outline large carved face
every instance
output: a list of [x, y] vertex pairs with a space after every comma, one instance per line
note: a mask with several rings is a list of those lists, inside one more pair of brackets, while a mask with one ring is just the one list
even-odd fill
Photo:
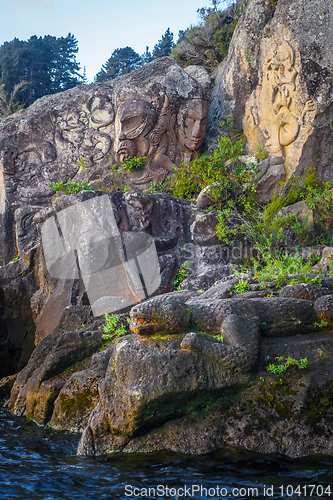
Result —
[[147, 101], [140, 99], [134, 99], [123, 102], [118, 108], [115, 125], [116, 132], [115, 151], [120, 161], [137, 156], [141, 157], [147, 155], [150, 144], [147, 136], [152, 129], [157, 119], [157, 114], [155, 108]]
[[178, 114], [179, 138], [179, 142], [186, 148], [191, 151], [197, 150], [202, 145], [206, 132], [208, 113], [208, 104], [206, 100], [202, 99], [191, 99], [182, 105]]

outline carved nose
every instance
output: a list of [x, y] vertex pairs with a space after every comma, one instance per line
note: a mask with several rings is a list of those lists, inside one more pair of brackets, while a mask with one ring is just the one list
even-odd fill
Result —
[[121, 132], [119, 136], [119, 140], [125, 140], [126, 138], [125, 134], [122, 132]]
[[200, 128], [201, 122], [202, 121], [198, 120], [196, 121], [195, 122], [193, 126], [192, 132], [192, 136], [194, 137], [199, 137], [200, 135]]

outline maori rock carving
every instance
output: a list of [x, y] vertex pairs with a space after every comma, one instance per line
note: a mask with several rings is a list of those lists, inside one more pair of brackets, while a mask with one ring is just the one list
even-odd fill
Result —
[[[301, 84], [299, 64], [299, 55], [288, 42], [283, 41], [272, 51], [267, 51], [262, 70], [260, 83], [247, 102], [247, 106], [244, 123], [244, 129], [249, 141], [251, 150], [255, 153], [257, 145], [261, 144], [270, 157], [274, 157], [273, 163], [275, 171], [279, 165], [280, 178], [284, 171], [288, 178], [292, 175], [300, 155], [302, 147], [312, 129], [311, 124], [314, 118], [316, 110], [316, 103], [307, 97]], [[263, 170], [258, 174], [257, 179], [262, 181], [270, 172]]]
[[116, 157], [118, 161], [122, 162], [127, 159], [131, 159], [135, 156], [145, 156], [148, 154], [150, 143], [148, 135], [157, 121], [157, 113], [153, 105], [147, 101], [142, 99], [132, 99], [122, 102], [117, 111], [115, 123], [116, 134], [115, 149]]
[[260, 335], [271, 336], [285, 336], [294, 335], [301, 332], [311, 331], [316, 315], [313, 305], [310, 301], [286, 298], [254, 299], [224, 299], [192, 298], [185, 302], [182, 298], [171, 295], [163, 295], [134, 306], [131, 310], [131, 330], [142, 338], [159, 333], [177, 334], [184, 332], [194, 325], [197, 330], [207, 332], [207, 334], [222, 334], [224, 339], [223, 343], [199, 333], [188, 333], [180, 345], [182, 349], [202, 352], [219, 360], [229, 369], [245, 371], [252, 369], [256, 366], [259, 354]]
[[208, 115], [208, 102], [202, 98], [198, 98], [194, 99], [191, 99], [182, 103], [177, 117], [178, 135], [180, 145], [181, 159], [186, 162], [191, 160], [204, 141], [206, 131]]
[[[189, 150], [190, 157], [202, 141], [195, 135], [193, 145], [187, 144], [184, 132], [186, 108], [186, 102], [199, 103], [201, 98], [205, 107], [205, 91], [200, 83], [183, 70], [172, 58], [160, 58], [137, 71], [106, 83], [79, 87], [60, 94], [49, 96], [17, 114], [3, 120], [0, 133], [0, 225], [8, 237], [1, 239], [0, 254], [4, 262], [10, 261], [15, 252], [14, 211], [26, 205], [42, 207], [51, 203], [54, 192], [49, 185], [70, 180], [77, 182], [100, 180], [100, 185], [109, 188], [110, 174], [110, 161], [119, 163], [127, 157], [147, 156], [146, 164], [141, 169], [135, 169], [130, 173], [129, 184], [139, 190], [149, 189], [151, 182], [156, 184], [172, 173], [174, 166], [179, 166]], [[122, 180], [124, 172], [121, 167], [118, 177]], [[119, 183], [110, 182], [113, 190]]]
[[112, 142], [110, 135], [106, 132], [106, 128], [114, 122], [114, 110], [112, 104], [107, 96], [97, 96], [92, 97], [86, 105], [83, 105], [80, 111], [69, 112], [59, 116], [55, 112], [53, 120], [56, 125], [54, 139], [56, 146], [61, 150], [71, 149], [76, 152], [77, 159], [84, 159], [85, 167], [91, 167], [97, 162], [103, 160], [111, 148]]
[[19, 253], [22, 256], [29, 253], [30, 250], [35, 247], [38, 241], [38, 236], [37, 227], [34, 221], [34, 217], [41, 207], [39, 206], [33, 206], [27, 205], [21, 208], [20, 208], [15, 211], [16, 233], [16, 242]]
[[177, 113], [175, 105], [171, 103], [170, 98], [165, 93], [163, 107], [159, 112], [151, 103], [143, 99], [129, 99], [121, 103], [117, 111], [115, 124], [116, 132], [116, 138], [114, 147], [117, 161], [122, 162], [129, 158], [146, 156], [147, 160], [143, 168], [131, 173], [131, 180], [133, 184], [141, 188], [148, 187], [152, 181], [155, 184], [164, 180], [166, 176], [171, 174], [175, 164], [179, 165], [181, 161], [190, 161], [202, 144], [205, 136], [208, 114], [208, 102], [201, 97], [189, 99], [182, 102]]

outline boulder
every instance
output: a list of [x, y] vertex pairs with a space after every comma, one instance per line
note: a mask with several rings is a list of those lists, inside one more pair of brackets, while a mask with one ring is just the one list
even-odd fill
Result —
[[324, 274], [330, 272], [332, 267], [333, 247], [329, 247], [327, 246], [322, 250], [320, 263], [318, 263], [316, 267], [318, 271]]
[[49, 425], [56, 429], [67, 429], [73, 432], [82, 431], [86, 428], [90, 414], [98, 403], [99, 399], [98, 384], [105, 375], [112, 348], [111, 346], [102, 351], [93, 355], [88, 369], [74, 372], [62, 387], [55, 401], [52, 416], [50, 420]]
[[333, 294], [328, 294], [330, 295], [325, 295], [319, 298], [318, 299], [315, 303], [315, 310], [318, 316], [322, 321], [326, 322], [331, 325], [333, 324]]
[[78, 449], [80, 454], [85, 455], [93, 448], [96, 455], [121, 451], [135, 435], [145, 433], [149, 429], [160, 427], [166, 421], [198, 409], [216, 397], [225, 387], [246, 382], [248, 375], [229, 371], [220, 362], [202, 355], [180, 350], [181, 338], [141, 340], [136, 334], [116, 341], [105, 377], [99, 384], [100, 401], [90, 416], [88, 426], [82, 436]]
[[101, 331], [87, 331], [82, 329], [76, 332], [64, 332], [60, 334], [48, 334], [38, 345], [25, 368], [18, 374], [11, 393], [9, 407], [16, 415], [24, 415], [42, 425], [46, 425], [52, 416], [54, 403], [64, 385], [73, 373], [90, 364], [92, 354], [96, 352], [103, 344]]

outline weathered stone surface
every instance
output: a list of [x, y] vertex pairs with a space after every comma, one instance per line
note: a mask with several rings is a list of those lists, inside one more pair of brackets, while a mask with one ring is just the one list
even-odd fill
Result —
[[100, 402], [91, 414], [88, 425], [90, 429], [84, 432], [79, 447], [80, 454], [86, 454], [93, 448], [97, 455], [121, 450], [135, 434], [140, 434], [150, 428], [158, 427], [167, 420], [188, 412], [213, 398], [222, 388], [248, 380], [245, 375], [227, 371], [220, 362], [186, 351], [180, 350], [180, 339], [160, 340], [161, 339], [141, 340], [136, 334], [120, 340], [116, 341], [104, 380], [99, 384]]
[[333, 254], [333, 247], [326, 247], [322, 250], [321, 259], [319, 263], [318, 263], [316, 267], [318, 271], [324, 274], [329, 272], [331, 267], [331, 262]]
[[98, 385], [99, 381], [105, 376], [106, 371], [111, 354], [112, 346], [99, 353], [93, 354], [89, 367], [85, 370], [75, 372], [62, 387], [59, 394], [54, 403], [54, 408], [50, 422], [51, 426], [56, 429], [68, 429], [72, 431], [82, 431], [86, 428], [90, 414], [97, 404], [99, 400]]
[[316, 301], [320, 297], [329, 295], [333, 293], [333, 288], [326, 287], [321, 284], [317, 285], [316, 284], [302, 283], [290, 285], [283, 288], [280, 292], [280, 297], [287, 297], [312, 301]]
[[205, 90], [208, 91], [210, 90], [212, 79], [208, 72], [201, 66], [195, 65], [191, 65], [186, 67], [185, 66], [184, 71], [185, 71], [197, 81], [198, 81]]
[[2, 378], [0, 381], [0, 401], [6, 400], [6, 399], [10, 397], [10, 395], [11, 391], [16, 379], [16, 375], [13, 375]]
[[277, 216], [285, 217], [289, 215], [297, 215], [298, 220], [303, 223], [304, 226], [309, 228], [309, 230], [314, 230], [314, 216], [313, 211], [303, 200], [288, 206], [284, 207], [278, 211]]
[[326, 295], [319, 298], [318, 299], [315, 303], [315, 309], [317, 314], [320, 319], [329, 323], [329, 324], [333, 324], [333, 296], [331, 293], [330, 295]]
[[30, 296], [37, 290], [37, 285], [32, 266], [27, 266], [23, 260], [19, 260], [0, 268], [0, 377], [15, 373], [23, 368], [28, 361], [31, 354], [35, 346], [34, 342], [35, 338], [35, 326], [30, 304]]
[[217, 282], [205, 292], [200, 296], [205, 299], [220, 299], [231, 298], [235, 284], [239, 283], [239, 278], [237, 278], [232, 275], [229, 279]]
[[[28, 108], [19, 112], [3, 121], [0, 133], [1, 185], [0, 194], [0, 251], [2, 262], [6, 263], [14, 256], [15, 224], [17, 228], [18, 247], [21, 254], [29, 250], [29, 246], [25, 240], [28, 232], [31, 249], [35, 229], [31, 222], [39, 207], [48, 207], [54, 193], [49, 187], [50, 183], [64, 182], [71, 179], [75, 182], [102, 180], [110, 175], [110, 159], [114, 164], [135, 156], [148, 158], [143, 167], [132, 171], [127, 182], [142, 190], [172, 174], [172, 168], [183, 160], [190, 160], [203, 142], [207, 125], [208, 105], [206, 90], [190, 74], [185, 72], [171, 57], [157, 59], [139, 70], [104, 83], [77, 87], [63, 93], [43, 97]], [[124, 170], [120, 168], [122, 177]]]
[[266, 201], [278, 185], [278, 179], [289, 178], [294, 172], [298, 177], [313, 160], [320, 178], [327, 180], [332, 178], [332, 154], [333, 137], [330, 129], [331, 119], [333, 75], [333, 57], [329, 48], [332, 35], [332, 10], [329, 0], [307, 0], [279, 1], [274, 9], [266, 0], [250, 0], [235, 30], [228, 56], [215, 71], [215, 87], [212, 94], [208, 127], [208, 140], [214, 145], [221, 130], [218, 126], [219, 121], [228, 115], [233, 115], [236, 127], [242, 127], [248, 140], [248, 152], [255, 155], [259, 144], [269, 157], [261, 167], [268, 167], [259, 180], [259, 193], [263, 194], [262, 201]]
[[245, 111], [245, 103], [249, 95], [258, 83], [258, 71], [260, 60], [260, 42], [264, 28], [272, 16], [272, 12], [267, 6], [266, 0], [250, 0], [244, 13], [236, 27], [229, 48], [228, 55], [213, 73], [215, 83], [209, 107], [209, 119], [207, 129], [207, 140], [212, 148], [216, 147], [218, 136], [224, 131], [219, 124], [226, 116], [230, 115], [234, 117], [236, 126], [242, 126], [242, 121]]
[[258, 202], [263, 204], [267, 202], [271, 199], [272, 195], [277, 194], [281, 191], [281, 184], [285, 179], [286, 171], [285, 173], [284, 161], [282, 157], [269, 157], [257, 165], [259, 171], [256, 177], [258, 184], [258, 197]]
[[[332, 360], [333, 344], [330, 333], [277, 339], [262, 339], [260, 356], [262, 369], [254, 382], [249, 386], [226, 389], [218, 402], [207, 409], [177, 418], [132, 439], [122, 451], [129, 452], [151, 452], [159, 450], [168, 450], [183, 453], [210, 453], [227, 445], [240, 447], [261, 453], [278, 453], [293, 458], [316, 454], [333, 454], [333, 443], [330, 437], [333, 427], [333, 422], [330, 414], [332, 402]], [[292, 369], [281, 375], [268, 375], [264, 368], [270, 361], [265, 361], [268, 355], [272, 361], [277, 356], [286, 358], [290, 356], [297, 359], [308, 358], [308, 368], [304, 370]]]
[[70, 376], [79, 369], [81, 364], [89, 364], [92, 354], [102, 346], [102, 335], [100, 331], [86, 331], [82, 330], [75, 332], [67, 332], [50, 334], [39, 343], [25, 368], [18, 374], [11, 393], [9, 407], [16, 415], [25, 415], [28, 419], [32, 419], [41, 424], [45, 425], [52, 416], [54, 402]]
[[[59, 326], [38, 344], [27, 365], [17, 376], [11, 394], [9, 406], [12, 411], [43, 424], [48, 422], [57, 429], [84, 430], [78, 448], [78, 455], [97, 455], [122, 451], [148, 451], [166, 449], [191, 453], [210, 452], [226, 444], [240, 445], [251, 450], [285, 453], [289, 456], [306, 455], [309, 436], [313, 431], [313, 400], [330, 390], [330, 352], [333, 348], [330, 332], [314, 334], [316, 320], [333, 314], [332, 295], [323, 296], [315, 301], [285, 297], [216, 299], [237, 283], [237, 279], [232, 279], [201, 294], [197, 292], [176, 292], [156, 297], [134, 307], [131, 312], [131, 328], [141, 334], [122, 337], [101, 352], [97, 352], [101, 343], [101, 332], [84, 329], [80, 323], [85, 317], [86, 327], [101, 327], [101, 320], [90, 315], [88, 306], [72, 306], [64, 311]], [[259, 370], [267, 364], [267, 355], [273, 363], [275, 357], [308, 358], [309, 370], [303, 378], [294, 371], [282, 383], [274, 379], [266, 380], [267, 375]], [[332, 290], [333, 280], [327, 277], [320, 286], [305, 284], [288, 288], [318, 295], [314, 289], [327, 293]], [[313, 452], [332, 452], [320, 435], [309, 448]], [[330, 419], [315, 424], [316, 429], [330, 429]], [[286, 430], [282, 448], [277, 437], [282, 428]], [[319, 380], [317, 362], [327, 375]], [[250, 371], [256, 377], [254, 385], [248, 386]], [[265, 405], [267, 391], [271, 394], [273, 404]], [[312, 384], [318, 384], [318, 392], [311, 391]], [[224, 343], [214, 337], [222, 333]], [[62, 332], [67, 327], [77, 331]], [[259, 375], [265, 379], [265, 383], [259, 381]], [[299, 442], [295, 448], [295, 435]]]

